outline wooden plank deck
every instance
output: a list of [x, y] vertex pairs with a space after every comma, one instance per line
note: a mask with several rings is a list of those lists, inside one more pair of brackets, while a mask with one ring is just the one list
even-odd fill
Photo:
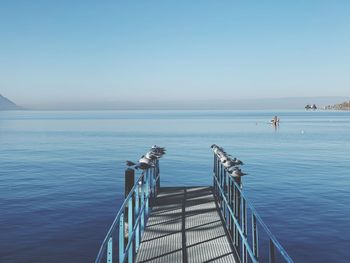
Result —
[[161, 188], [145, 229], [140, 248], [135, 262], [239, 262], [236, 257], [234, 251], [229, 242], [228, 236], [213, 195], [211, 187], [166, 187]]

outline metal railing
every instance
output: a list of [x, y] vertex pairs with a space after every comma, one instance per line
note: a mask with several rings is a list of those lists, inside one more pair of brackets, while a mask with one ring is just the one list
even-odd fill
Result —
[[[121, 263], [126, 262], [130, 263], [135, 261], [135, 257], [140, 245], [141, 239], [155, 198], [156, 198], [160, 185], [159, 163], [157, 160], [155, 166], [143, 171], [129, 192], [119, 210], [101, 246], [98, 254], [96, 258], [95, 263], [105, 262], [110, 263], [117, 262]], [[134, 173], [133, 168], [132, 171]]]
[[[232, 177], [227, 171], [216, 154], [214, 152], [213, 184], [214, 192], [223, 218], [230, 236], [232, 244], [236, 251], [242, 263], [253, 262], [253, 263], [266, 262], [272, 263], [279, 262], [285, 262], [292, 263], [293, 261], [265, 224], [253, 206], [246, 197], [243, 191], [240, 177]], [[265, 244], [260, 246], [260, 242]]]

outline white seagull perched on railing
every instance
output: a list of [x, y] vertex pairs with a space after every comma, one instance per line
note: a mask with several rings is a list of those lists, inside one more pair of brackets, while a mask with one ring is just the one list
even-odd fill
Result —
[[227, 158], [225, 159], [220, 159], [220, 160], [224, 166], [226, 168], [230, 168], [228, 167], [234, 166], [243, 165], [243, 162], [242, 161], [237, 159], [238, 158]]
[[240, 168], [236, 167], [232, 168], [234, 169], [229, 169], [227, 170], [230, 175], [235, 178], [237, 177], [241, 177], [245, 175], [247, 175], [247, 173], [243, 173]]
[[162, 157], [166, 152], [166, 150], [164, 147], [160, 147], [156, 145], [152, 146], [149, 152], [148, 152], [139, 159], [138, 163], [135, 163], [131, 161], [126, 161], [126, 165], [130, 167], [134, 167], [136, 169], [146, 170], [156, 165], [156, 161]]
[[238, 177], [246, 175], [246, 173], [244, 173], [236, 166], [243, 165], [243, 163], [242, 161], [237, 159], [238, 158], [232, 158], [231, 155], [227, 154], [223, 148], [215, 144], [214, 143], [211, 147], [216, 155], [223, 166], [231, 176], [236, 177]]

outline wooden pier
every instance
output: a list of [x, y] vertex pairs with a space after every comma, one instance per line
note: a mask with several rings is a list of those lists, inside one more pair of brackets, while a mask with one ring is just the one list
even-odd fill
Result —
[[165, 187], [161, 188], [147, 223], [142, 239], [141, 245], [137, 255], [136, 262], [144, 263], [145, 262], [238, 262], [234, 248], [231, 246], [226, 229], [217, 204], [214, 198], [212, 187]]

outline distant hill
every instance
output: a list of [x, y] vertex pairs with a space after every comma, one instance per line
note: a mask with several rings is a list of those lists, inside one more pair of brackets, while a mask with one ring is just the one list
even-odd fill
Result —
[[22, 109], [22, 108], [18, 106], [13, 102], [8, 99], [0, 94], [0, 110], [18, 110]]

